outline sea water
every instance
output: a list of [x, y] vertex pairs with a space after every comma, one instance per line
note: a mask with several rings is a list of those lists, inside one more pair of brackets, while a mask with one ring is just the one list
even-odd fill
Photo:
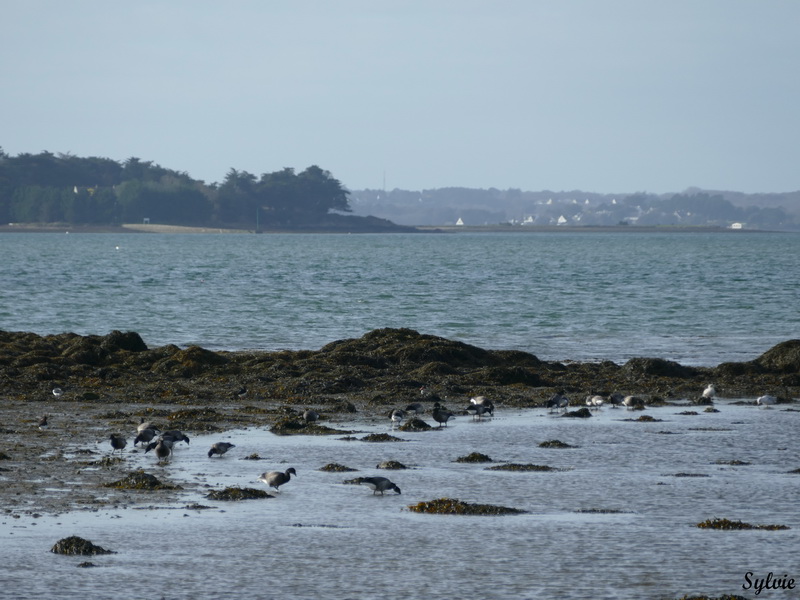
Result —
[[624, 361], [636, 356], [659, 357], [690, 365], [713, 366], [721, 362], [751, 360], [779, 342], [800, 336], [800, 234], [735, 233], [614, 233], [567, 233], [298, 235], [16, 234], [0, 235], [0, 329], [47, 334], [66, 332], [103, 335], [113, 330], [138, 331], [149, 347], [198, 345], [213, 350], [317, 349], [334, 340], [359, 337], [370, 330], [387, 327], [405, 327], [490, 349], [515, 349], [533, 353], [543, 360]]

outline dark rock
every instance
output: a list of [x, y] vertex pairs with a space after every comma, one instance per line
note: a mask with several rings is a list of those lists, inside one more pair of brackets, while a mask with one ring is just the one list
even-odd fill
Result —
[[640, 376], [651, 376], [681, 378], [688, 378], [692, 377], [696, 374], [696, 370], [690, 367], [683, 366], [676, 362], [658, 358], [633, 358], [626, 362], [622, 369], [633, 375]]
[[756, 359], [754, 363], [768, 371], [790, 374], [795, 374], [800, 373], [800, 340], [795, 339], [783, 342], [775, 346]]
[[51, 553], [69, 555], [92, 555], [115, 554], [116, 552], [108, 550], [96, 545], [89, 541], [77, 536], [73, 536], [59, 540], [52, 548]]

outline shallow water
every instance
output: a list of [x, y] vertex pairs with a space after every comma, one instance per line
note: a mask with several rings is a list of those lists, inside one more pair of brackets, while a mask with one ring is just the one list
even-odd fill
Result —
[[[745, 572], [800, 578], [800, 515], [796, 509], [800, 477], [787, 472], [800, 467], [794, 448], [800, 428], [800, 412], [720, 401], [716, 403], [720, 412], [678, 415], [689, 407], [651, 408], [644, 412], [661, 422], [631, 422], [642, 414], [604, 407], [589, 419], [563, 419], [544, 410], [497, 410], [496, 417], [480, 421], [462, 415], [441, 431], [418, 433], [392, 432], [387, 422], [333, 424], [338, 428], [393, 433], [406, 443], [376, 443], [310, 436], [279, 437], [258, 428], [193, 439], [189, 447], [179, 445], [170, 465], [158, 467], [151, 455], [127, 452], [128, 469], [144, 466], [146, 471], [179, 482], [197, 482], [216, 489], [229, 485], [264, 488], [256, 479], [261, 472], [296, 467], [298, 474], [272, 499], [233, 503], [213, 502], [194, 492], [186, 492], [175, 506], [152, 510], [125, 509], [0, 520], [0, 579], [4, 592], [14, 598], [111, 597], [123, 589], [125, 597], [206, 598], [234, 594], [238, 597], [349, 598], [675, 598], [688, 593], [755, 595], [743, 588]], [[441, 497], [521, 508], [529, 514], [499, 517], [421, 515], [407, 511], [408, 505]], [[58, 539], [76, 534], [119, 554], [86, 558], [58, 556], [47, 552]], [[460, 464], [453, 460], [477, 450], [499, 463], [514, 462], [548, 465], [562, 469], [554, 472], [489, 472], [484, 464]], [[792, 527], [785, 531], [705, 531], [693, 525], [713, 517]], [[367, 487], [342, 484], [346, 478], [384, 474], [400, 486], [402, 494], [373, 495]], [[237, 446], [222, 458], [205, 456], [213, 441], [231, 441]], [[359, 473], [328, 473], [317, 470], [332, 461], [359, 469]], [[380, 471], [373, 467], [392, 458], [412, 468], [400, 471]], [[537, 444], [555, 438], [578, 447], [570, 449], [544, 449]], [[759, 598], [798, 598], [795, 592], [768, 590]], [[215, 507], [204, 512], [185, 508], [192, 501]], [[81, 570], [75, 565], [89, 559], [99, 567]], [[241, 460], [255, 452], [265, 460]], [[106, 441], [98, 442], [97, 451], [107, 452]], [[724, 464], [735, 460], [751, 463], [743, 466]]]

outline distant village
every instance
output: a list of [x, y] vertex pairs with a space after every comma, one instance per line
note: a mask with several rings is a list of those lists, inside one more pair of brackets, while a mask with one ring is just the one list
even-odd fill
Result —
[[800, 230], [800, 192], [780, 194], [745, 194], [734, 192], [715, 192], [691, 189], [679, 194], [659, 195], [644, 193], [610, 195], [580, 192], [524, 192], [517, 190], [442, 188], [420, 192], [400, 190], [366, 190], [350, 192], [350, 205], [354, 214], [369, 214], [405, 225], [481, 226], [489, 225], [525, 226], [707, 226], [739, 229]]

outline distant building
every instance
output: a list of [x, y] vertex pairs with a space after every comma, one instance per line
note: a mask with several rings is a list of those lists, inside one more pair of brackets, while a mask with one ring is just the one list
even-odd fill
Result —
[[463, 222], [462, 218], [459, 217], [457, 221], [456, 220], [456, 225], [459, 226], [464, 226], [464, 222]]
[[737, 229], [735, 230], [743, 229], [744, 225], [743, 223], [739, 222], [735, 222], [730, 225], [731, 230], [732, 229]]

